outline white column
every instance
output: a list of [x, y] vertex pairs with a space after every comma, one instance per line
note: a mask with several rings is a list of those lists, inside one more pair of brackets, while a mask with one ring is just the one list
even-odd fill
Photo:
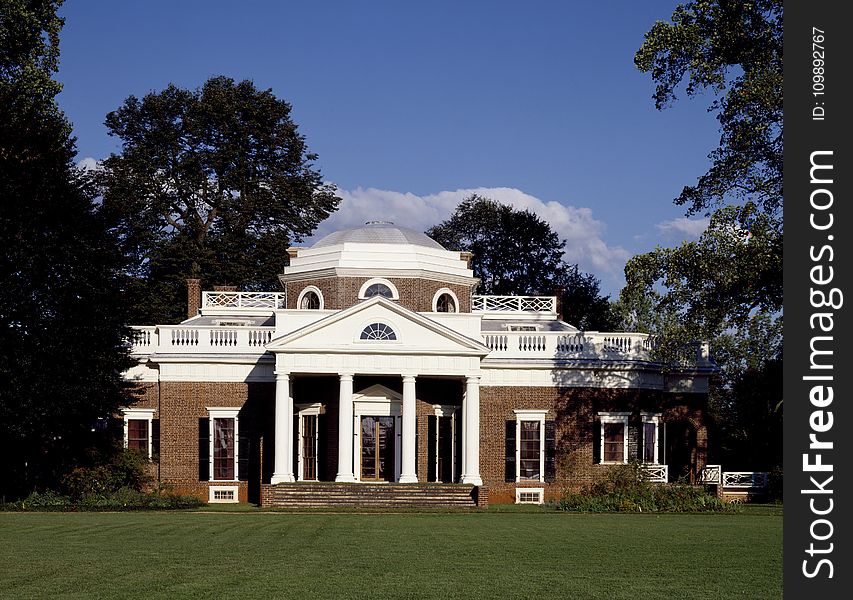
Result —
[[272, 484], [294, 481], [293, 466], [293, 400], [290, 390], [291, 374], [286, 372], [276, 372], [275, 413], [275, 452], [274, 473], [271, 479]]
[[418, 479], [415, 470], [416, 456], [415, 452], [416, 434], [416, 378], [412, 376], [403, 376], [402, 423], [402, 447], [400, 483], [417, 483]]
[[465, 481], [467, 469], [467, 458], [466, 445], [468, 436], [466, 428], [468, 421], [467, 413], [468, 403], [466, 399], [466, 392], [463, 391], [462, 396], [461, 419], [462, 419], [460, 448], [461, 450], [461, 456], [456, 459], [461, 461], [460, 478], [459, 482]]
[[479, 377], [466, 377], [466, 391], [463, 404], [464, 412], [464, 424], [465, 472], [462, 483], [478, 486], [482, 485], [479, 469], [479, 432], [480, 428], [479, 419]]
[[340, 374], [339, 427], [338, 456], [338, 472], [335, 479], [336, 482], [355, 482], [353, 471], [353, 447], [354, 443], [353, 420], [353, 374]]

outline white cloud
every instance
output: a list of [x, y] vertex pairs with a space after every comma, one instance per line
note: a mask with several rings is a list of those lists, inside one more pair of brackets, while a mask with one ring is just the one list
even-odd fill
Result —
[[595, 219], [590, 208], [569, 206], [553, 201], [547, 202], [514, 188], [476, 188], [445, 191], [423, 196], [387, 190], [358, 188], [354, 190], [337, 190], [342, 200], [338, 211], [320, 225], [315, 236], [305, 243], [310, 243], [333, 231], [359, 226], [370, 220], [387, 220], [421, 232], [450, 217], [455, 208], [462, 200], [474, 193], [491, 198], [519, 209], [528, 209], [550, 224], [560, 237], [566, 240], [565, 259], [571, 263], [577, 262], [581, 270], [592, 273], [602, 281], [602, 292], [615, 295], [624, 283], [624, 266], [631, 253], [620, 246], [610, 246], [604, 240], [605, 224]]
[[680, 240], [689, 239], [687, 240], [697, 239], [707, 228], [710, 222], [710, 218], [690, 219], [684, 216], [659, 223], [655, 226], [661, 234], [669, 238], [679, 238]]
[[101, 161], [98, 160], [92, 157], [86, 157], [77, 162], [77, 168], [83, 171], [98, 171], [102, 169]]

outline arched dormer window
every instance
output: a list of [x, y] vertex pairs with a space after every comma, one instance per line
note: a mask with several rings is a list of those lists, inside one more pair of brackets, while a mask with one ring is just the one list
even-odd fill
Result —
[[432, 307], [434, 312], [454, 313], [459, 312], [459, 303], [457, 298], [453, 291], [447, 288], [443, 288], [437, 291], [433, 299]]
[[319, 289], [314, 286], [309, 286], [303, 289], [298, 298], [297, 305], [299, 309], [308, 310], [319, 310], [323, 308], [323, 296]]
[[365, 327], [361, 333], [360, 338], [362, 340], [393, 341], [397, 339], [396, 334], [392, 328], [386, 324], [378, 322], [376, 323], [372, 323]]
[[365, 282], [360, 288], [358, 298], [361, 299], [368, 299], [376, 296], [380, 296], [388, 299], [395, 300], [399, 300], [399, 295], [395, 286], [389, 280], [378, 278], [374, 278]]

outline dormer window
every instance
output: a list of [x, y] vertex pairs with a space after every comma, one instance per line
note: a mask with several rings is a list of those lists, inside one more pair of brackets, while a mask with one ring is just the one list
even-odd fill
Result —
[[364, 328], [360, 336], [360, 340], [392, 341], [397, 339], [396, 334], [392, 328], [386, 324], [377, 322], [378, 323], [373, 323]]

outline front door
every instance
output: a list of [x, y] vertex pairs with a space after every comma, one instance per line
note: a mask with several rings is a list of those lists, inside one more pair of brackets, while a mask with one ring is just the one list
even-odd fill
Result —
[[393, 481], [395, 472], [394, 417], [361, 416], [361, 481]]

